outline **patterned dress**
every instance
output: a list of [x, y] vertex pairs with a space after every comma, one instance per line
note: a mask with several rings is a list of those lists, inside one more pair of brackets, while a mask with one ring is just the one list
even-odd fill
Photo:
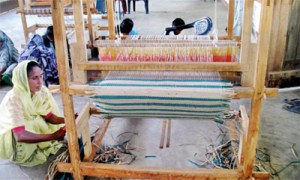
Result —
[[32, 37], [21, 54], [20, 55], [19, 62], [20, 62], [24, 60], [33, 60], [37, 61], [42, 68], [42, 69], [44, 73], [44, 81], [46, 87], [50, 84], [58, 84], [59, 82], [57, 67], [55, 52], [52, 49], [45, 46], [42, 37], [36, 34], [32, 36]]

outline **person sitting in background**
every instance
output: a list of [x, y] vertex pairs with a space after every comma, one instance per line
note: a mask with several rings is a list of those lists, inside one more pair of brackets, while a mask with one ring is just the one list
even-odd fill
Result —
[[106, 14], [106, 10], [105, 7], [106, 5], [105, 0], [97, 0], [96, 3], [96, 8], [100, 13], [105, 14]]
[[53, 49], [51, 48], [46, 47], [43, 40], [41, 36], [37, 34], [34, 34], [26, 45], [24, 49], [21, 53], [19, 58], [19, 62], [26, 60], [34, 60], [38, 62], [38, 64], [42, 67], [43, 73], [44, 83], [47, 87], [50, 84], [58, 84], [59, 82], [57, 66], [55, 53]]
[[49, 48], [52, 48], [55, 53], [55, 48], [54, 37], [53, 26], [48, 26], [50, 27], [47, 27], [45, 34], [42, 36], [43, 40], [45, 46]]
[[[53, 26], [48, 26], [50, 27], [47, 27], [45, 34], [42, 36], [44, 44], [47, 47], [53, 49], [54, 53], [56, 52], [55, 47], [54, 34], [53, 30]], [[71, 67], [71, 60], [70, 51], [70, 47], [67, 39], [66, 38], [67, 48], [68, 56], [69, 64]]]
[[[172, 27], [176, 27], [185, 25], [185, 24], [184, 20], [180, 18], [177, 18], [173, 20], [172, 23]], [[174, 35], [179, 35], [180, 34], [182, 30], [175, 30], [174, 33]]]
[[18, 62], [19, 54], [18, 50], [14, 47], [14, 43], [12, 41], [4, 32], [0, 30], [0, 82], [2, 81], [9, 85], [12, 85], [12, 81], [11, 80], [12, 76], [12, 72], [13, 70], [16, 66]]
[[[185, 24], [184, 20], [180, 18], [177, 18], [173, 20], [172, 23], [172, 28], [181, 26], [185, 25]], [[174, 29], [176, 30], [172, 30], [174, 33], [174, 35], [179, 35], [181, 33], [182, 29]], [[166, 31], [165, 34], [165, 35], [169, 35], [171, 31]]]
[[64, 118], [60, 116], [58, 106], [49, 90], [43, 85], [43, 73], [41, 68], [36, 61], [27, 61], [27, 60], [19, 63], [14, 70], [12, 79], [13, 83], [13, 89], [6, 94], [0, 105], [0, 159], [8, 159], [19, 165], [30, 167], [45, 163], [51, 154], [55, 154], [62, 147], [62, 143], [58, 142], [59, 140], [63, 140], [65, 135]]
[[213, 25], [212, 21], [210, 17], [203, 17], [193, 22], [186, 24], [185, 23], [181, 18], [176, 18], [172, 23], [172, 27], [169, 27], [165, 28], [165, 32], [164, 33], [165, 35], [169, 35], [173, 30], [175, 36], [180, 34], [182, 30], [192, 28], [194, 28], [196, 36], [197, 35], [207, 35], [211, 30], [213, 26]]
[[133, 23], [132, 19], [128, 18], [126, 18], [121, 22], [120, 26], [120, 30], [123, 35], [138, 35], [138, 33], [136, 29], [134, 27], [134, 21]]

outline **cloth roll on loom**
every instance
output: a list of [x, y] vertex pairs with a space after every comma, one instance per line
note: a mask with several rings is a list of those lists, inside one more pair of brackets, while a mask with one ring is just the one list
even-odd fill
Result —
[[131, 117], [172, 118], [209, 119], [219, 117], [223, 115], [229, 108], [230, 104], [230, 100], [234, 93], [232, 84], [227, 80], [222, 80], [219, 74], [214, 72], [149, 72], [127, 71], [111, 71], [104, 80], [91, 83], [88, 85], [95, 87], [95, 91], [97, 95], [90, 97], [95, 104], [97, 108], [99, 108], [103, 115], [109, 118], [118, 117]]

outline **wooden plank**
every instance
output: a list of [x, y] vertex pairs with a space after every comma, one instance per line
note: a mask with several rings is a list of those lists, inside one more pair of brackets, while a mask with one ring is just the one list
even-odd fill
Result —
[[72, 85], [71, 84], [69, 93], [73, 95], [77, 95], [75, 94], [82, 95], [95, 95], [95, 93], [94, 88], [90, 87], [87, 85]]
[[115, 28], [114, 15], [114, 1], [112, 0], [107, 0], [106, 3], [107, 12], [108, 20], [109, 34], [109, 38], [110, 40], [114, 40], [116, 36]]
[[[25, 0], [29, 2], [26, 2], [27, 6], [31, 8], [31, 7], [36, 6], [51, 6], [52, 4], [51, 5], [51, 0], [37, 1], [32, 2], [31, 0]], [[63, 6], [67, 6], [71, 4], [70, 0], [65, 0], [63, 4], [65, 5]]]
[[27, 28], [28, 33], [34, 33], [35, 35], [35, 33], [38, 28], [36, 24], [33, 25]]
[[103, 14], [101, 18], [104, 19], [108, 19], [108, 17], [106, 13], [104, 16]]
[[230, 38], [232, 38], [233, 34], [233, 28], [234, 20], [234, 16], [235, 8], [234, 10], [235, 4], [235, 0], [229, 0], [228, 13], [227, 31], [227, 36]]
[[[73, 84], [74, 85], [70, 85], [69, 90], [69, 94], [72, 95], [94, 95], [95, 93], [94, 88], [91, 87], [87, 85], [83, 85]], [[56, 91], [57, 88], [59, 91], [59, 85], [49, 85], [48, 89], [51, 91]]]
[[[94, 176], [122, 178], [155, 179], [203, 179], [205, 178], [210, 179], [214, 178], [219, 179], [238, 179], [242, 177], [242, 169], [227, 170], [229, 169], [216, 169], [194, 168], [177, 168], [155, 167], [144, 166], [122, 165], [117, 165], [97, 163], [82, 162], [80, 168], [83, 175]], [[68, 163], [58, 163], [57, 167], [60, 172], [69, 172], [73, 167]]]
[[[39, 28], [48, 28], [46, 27], [53, 25], [51, 24], [37, 24], [35, 25]], [[66, 24], [65, 27], [67, 29], [75, 29], [75, 24]], [[85, 25], [85, 29], [88, 29], [88, 26]], [[75, 34], [75, 31], [74, 32]]]
[[90, 136], [91, 135], [89, 126], [90, 110], [90, 103], [86, 103], [86, 104], [82, 110], [79, 114], [76, 120], [76, 125], [77, 133], [79, 136], [79, 137], [81, 136], [84, 147], [84, 158], [85, 158], [89, 157], [92, 151], [92, 146]]
[[107, 26], [101, 26], [96, 29], [101, 31], [104, 30], [109, 30], [109, 27]]
[[270, 43], [272, 23], [272, 18], [274, 6], [274, 1], [262, 0], [262, 6], [260, 24], [260, 33], [258, 41], [257, 66], [254, 68], [258, 70], [253, 73], [254, 77], [254, 94], [251, 103], [250, 123], [249, 126], [247, 142], [248, 148], [245, 153], [244, 169], [245, 177], [247, 178], [251, 177], [255, 157], [256, 149], [258, 138], [258, 132], [260, 124], [260, 116], [262, 108], [263, 96], [265, 81], [269, 51], [270, 47]]
[[[199, 178], [205, 179], [203, 178], [211, 179], [215, 178], [220, 179], [236, 179], [238, 178], [230, 177], [231, 175], [236, 176], [235, 173], [240, 173], [241, 170], [227, 170], [230, 171], [229, 174], [224, 177], [222, 177], [224, 172], [224, 170], [226, 174], [227, 169], [197, 169], [193, 168], [192, 170], [180, 168], [164, 168], [156, 167], [156, 169], [162, 169], [165, 173], [166, 174], [169, 172], [170, 176], [166, 177], [167, 175], [164, 175], [165, 179], [195, 179], [201, 179]], [[254, 179], [261, 180], [269, 180], [270, 176], [270, 174], [266, 172], [253, 172], [252, 174]], [[59, 162], [57, 165], [58, 170], [61, 172], [71, 172], [72, 168], [72, 167], [70, 163], [65, 163]], [[181, 173], [183, 170], [185, 174], [184, 177], [177, 175], [174, 174], [173, 171], [179, 172], [177, 174]], [[83, 166], [88, 166], [88, 168], [92, 168], [93, 165], [89, 165], [93, 163], [86, 164], [88, 163], [81, 163], [85, 165]], [[140, 167], [142, 166], [137, 167], [135, 166], [134, 170], [138, 168], [141, 169], [148, 169], [148, 167]], [[151, 167], [150, 173], [154, 174], [155, 172], [155, 168]], [[190, 175], [189, 174], [194, 172], [198, 173], [194, 176]], [[97, 166], [105, 166], [108, 164], [97, 164]], [[123, 169], [128, 168], [129, 170], [131, 166], [125, 167], [122, 166]], [[160, 175], [157, 179], [163, 179]], [[217, 174], [212, 174], [215, 173], [221, 173], [219, 172], [223, 173], [219, 175]], [[118, 166], [116, 165], [107, 165], [110, 166]], [[163, 172], [159, 171], [158, 173], [160, 174]], [[110, 171], [110, 174], [114, 173]], [[233, 171], [238, 171], [236, 172], [231, 172]], [[107, 168], [106, 171], [108, 171]]]
[[241, 65], [245, 64], [249, 65], [249, 67], [248, 71], [243, 73], [242, 76], [242, 83], [241, 81], [242, 86], [252, 86], [254, 85], [253, 78], [253, 73], [254, 75], [256, 64], [255, 66], [256, 61], [255, 60], [256, 48], [256, 44], [252, 43], [251, 43], [252, 23], [253, 17], [252, 19], [253, 13], [253, 9], [254, 3], [253, 5], [253, 0], [246, 0], [248, 1], [244, 1], [244, 9], [242, 30], [241, 47], [241, 55], [240, 53], [241, 61]]
[[234, 87], [234, 90], [235, 94], [233, 98], [234, 99], [247, 98], [251, 98], [253, 95], [254, 89], [251, 87]]
[[108, 128], [110, 123], [111, 123], [111, 119], [109, 119], [105, 121], [101, 128], [97, 131], [92, 143], [92, 151], [89, 157], [84, 159], [86, 161], [92, 161], [94, 157], [95, 156], [100, 144], [102, 141]]
[[73, 102], [72, 96], [69, 95], [68, 87], [70, 82], [70, 75], [68, 63], [67, 52], [67, 48], [65, 30], [64, 18], [63, 1], [61, 0], [52, 0], [53, 5], [52, 6], [52, 10], [53, 14], [52, 14], [54, 34], [55, 41], [56, 53], [58, 68], [58, 72], [60, 79], [60, 88], [64, 110], [65, 121], [67, 133], [68, 141], [68, 146], [71, 162], [73, 167], [72, 171], [74, 179], [83, 179], [80, 173], [80, 160], [79, 153], [78, 138], [76, 130], [76, 126], [75, 122]]
[[278, 89], [279, 88], [265, 88], [264, 90], [264, 94], [261, 96], [266, 97], [277, 97], [279, 92]]
[[[252, 87], [234, 87], [234, 90], [235, 94], [233, 98], [234, 99], [247, 98], [251, 98], [253, 96], [254, 90]], [[278, 95], [278, 88], [265, 88], [263, 93], [260, 95], [263, 97], [277, 97]]]
[[[95, 95], [95, 90], [93, 87], [86, 85], [71, 84], [69, 89], [69, 93], [73, 95]], [[253, 96], [254, 90], [252, 87], [234, 87], [235, 96], [234, 94], [233, 98], [235, 99], [246, 98], [250, 98]], [[265, 88], [262, 96], [270, 97], [274, 97], [278, 96], [278, 88]], [[57, 85], [51, 85], [50, 84], [49, 89], [52, 90], [59, 88]]]
[[175, 71], [238, 71], [243, 72], [247, 71], [249, 67], [246, 65], [241, 66], [239, 63], [229, 63], [231, 62], [221, 63], [216, 62], [214, 63], [206, 63], [178, 62], [138, 62], [102, 62], [92, 61], [94, 62], [83, 63], [79, 63], [78, 65], [78, 69], [81, 70], [130, 70], [137, 71], [141, 70], [146, 71], [164, 71], [168, 70]]
[[30, 7], [35, 6], [51, 6], [51, 2], [49, 1], [45, 1], [41, 2], [31, 2], [29, 5]]
[[[28, 27], [25, 15], [24, 13], [21, 13], [21, 18], [24, 35], [26, 44], [27, 43], [29, 39], [29, 35], [27, 27]], [[19, 5], [19, 9], [22, 11], [24, 11], [24, 5], [23, 0], [18, 0]]]
[[273, 19], [278, 19], [275, 21], [273, 21], [272, 27], [270, 54], [268, 62], [268, 71], [278, 71], [282, 70], [286, 46], [288, 31], [288, 26], [291, 10], [292, 3], [290, 2], [293, 0], [280, 0], [273, 2], [275, 3], [274, 8]]
[[[280, 51], [279, 49], [282, 49], [281, 44], [277, 44], [278, 39], [280, 35], [278, 34], [280, 25], [281, 22], [279, 20], [277, 21], [273, 21], [272, 27], [273, 26], [271, 34], [272, 38], [271, 37], [270, 53], [268, 63], [268, 71], [272, 71], [274, 65], [270, 63], [274, 63], [277, 64], [278, 59], [276, 59], [276, 53], [277, 49]], [[273, 19], [281, 19], [280, 18], [280, 16], [282, 16], [280, 11], [281, 7], [281, 4], [282, 0], [276, 0], [274, 4], [274, 8]], [[287, 1], [285, 0], [284, 0], [282, 1]]]
[[73, 0], [73, 6], [74, 18], [75, 26], [76, 38], [76, 42], [74, 47], [74, 51], [76, 51], [76, 55], [74, 57], [72, 54], [72, 58], [76, 58], [72, 61], [75, 62], [71, 65], [74, 65], [73, 74], [73, 79], [75, 82], [86, 83], [87, 81], [87, 75], [85, 71], [82, 71], [78, 70], [76, 64], [79, 63], [84, 63], [88, 61], [87, 56], [86, 42], [85, 33], [85, 25], [83, 15], [83, 9], [82, 0]]
[[300, 50], [299, 51], [300, 47], [300, 23], [300, 1], [298, 0], [293, 0], [292, 3], [291, 15], [288, 21], [289, 22], [288, 27], [287, 41], [286, 48], [285, 57], [285, 61], [292, 61], [294, 60], [299, 62]]
[[254, 172], [253, 171], [252, 176], [255, 180], [269, 180], [270, 178], [270, 174], [267, 172]]
[[239, 158], [239, 162], [240, 164], [244, 164], [244, 160], [245, 152], [248, 147], [247, 146], [248, 131], [249, 125], [249, 120], [247, 112], [245, 106], [241, 105], [239, 109], [240, 109], [241, 119], [241, 127], [242, 131], [240, 137], [240, 143], [238, 156]]

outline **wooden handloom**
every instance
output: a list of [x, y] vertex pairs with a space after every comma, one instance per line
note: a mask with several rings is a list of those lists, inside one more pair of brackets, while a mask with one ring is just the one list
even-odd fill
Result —
[[[83, 109], [75, 123], [74, 116], [74, 104], [72, 95], [78, 94], [89, 95], [93, 93], [92, 89], [85, 85], [77, 85], [70, 82], [70, 69], [68, 63], [66, 50], [64, 18], [64, 5], [62, 0], [52, 0], [52, 16], [55, 20], [53, 24], [55, 31], [55, 44], [57, 48], [58, 69], [60, 80], [60, 88], [65, 115], [69, 150], [71, 163], [58, 163], [58, 170], [62, 172], [72, 172], [74, 179], [83, 179], [83, 176], [95, 176], [123, 178], [169, 179], [182, 178], [193, 179], [197, 178], [228, 179], [247, 179], [252, 177], [259, 179], [269, 179], [268, 173], [262, 172], [253, 172], [253, 167], [258, 137], [258, 132], [263, 99], [267, 96], [275, 96], [279, 93], [277, 89], [269, 89], [264, 87], [268, 56], [272, 18], [272, 14], [274, 6], [274, 1], [266, 0], [261, 0], [262, 8], [259, 40], [257, 44], [250, 44], [251, 28], [252, 24], [253, 0], [245, 1], [243, 22], [243, 31], [241, 41], [241, 61], [232, 63], [195, 63], [183, 62], [179, 63], [165, 62], [87, 62], [84, 37], [84, 26], [82, 13], [75, 13], [76, 45], [76, 51], [77, 59], [72, 63], [79, 70], [76, 74], [78, 82], [86, 82], [86, 70], [115, 70], [172, 71], [207, 71], [230, 72], [242, 72], [242, 87], [238, 87], [234, 88], [236, 94], [234, 98], [251, 98], [251, 104], [250, 119], [243, 108], [241, 108], [241, 113], [244, 120], [242, 125], [244, 133], [240, 136], [241, 142], [239, 155], [240, 160], [237, 169], [228, 170], [224, 169], [179, 168], [170, 168], [120, 165], [100, 164], [91, 162], [104, 135], [111, 120], [109, 118], [102, 127], [102, 131], [97, 133], [92, 144], [90, 138], [88, 120], [91, 114], [88, 103]], [[77, 139], [78, 135], [82, 135], [85, 145], [85, 157], [83, 161], [80, 161], [79, 147]], [[81, 10], [82, 0], [73, 0], [73, 7]], [[256, 46], [257, 52], [251, 56], [247, 56], [251, 47]], [[113, 16], [112, 8], [108, 8], [108, 17]], [[107, 0], [108, 7], [112, 6], [112, 0]]]
[[[51, 8], [51, 1], [49, 0], [18, 0], [19, 6], [19, 10], [16, 12], [21, 14], [21, 17], [23, 29], [25, 40], [25, 42], [28, 42], [30, 33], [36, 33], [36, 31], [40, 28], [47, 28], [47, 27], [52, 25], [51, 23], [47, 24], [43, 23], [39, 23], [32, 25], [28, 27], [26, 17], [26, 15], [50, 16], [51, 16], [52, 13]], [[85, 28], [89, 30], [89, 35], [91, 42], [91, 44], [94, 39], [94, 31], [95, 27], [93, 27], [92, 20], [92, 14], [96, 12], [95, 5], [95, 0], [83, 0], [82, 3], [82, 7], [80, 7], [84, 10], [82, 11], [71, 6], [72, 4], [72, 0], [64, 0], [63, 4], [65, 8], [64, 9], [64, 14], [66, 15], [70, 15], [74, 14], [83, 13], [87, 14], [87, 22], [85, 26]], [[67, 30], [68, 29], [75, 29], [74, 25], [66, 25]]]

